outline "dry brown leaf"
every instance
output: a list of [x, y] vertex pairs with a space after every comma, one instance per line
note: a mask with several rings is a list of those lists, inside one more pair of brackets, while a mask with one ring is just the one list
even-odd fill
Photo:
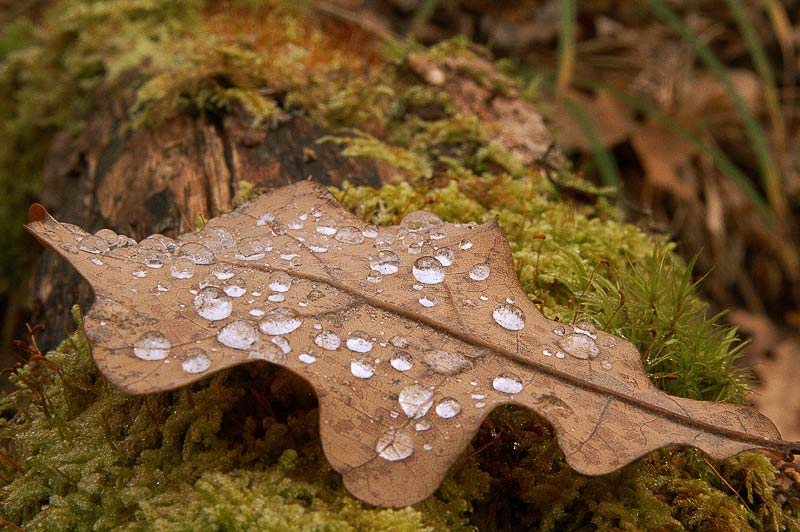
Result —
[[779, 433], [766, 417], [747, 407], [670, 397], [653, 386], [644, 372], [639, 354], [630, 343], [585, 325], [574, 327], [547, 320], [528, 300], [516, 277], [509, 247], [497, 223], [452, 225], [424, 212], [409, 213], [400, 226], [376, 228], [347, 213], [320, 185], [306, 182], [280, 189], [210, 221], [199, 233], [183, 234], [177, 242], [157, 234], [137, 243], [104, 229], [91, 236], [76, 227], [56, 221], [40, 206], [31, 207], [29, 232], [72, 263], [93, 286], [97, 298], [84, 323], [96, 363], [109, 380], [126, 392], [140, 394], [174, 389], [231, 366], [260, 360], [278, 364], [308, 380], [316, 390], [320, 407], [320, 429], [325, 454], [354, 496], [378, 506], [405, 506], [431, 495], [491, 409], [510, 402], [532, 408], [552, 423], [569, 464], [579, 472], [594, 475], [610, 472], [657, 448], [673, 444], [693, 444], [719, 459], [759, 446], [790, 454], [799, 452], [796, 444], [780, 441]]

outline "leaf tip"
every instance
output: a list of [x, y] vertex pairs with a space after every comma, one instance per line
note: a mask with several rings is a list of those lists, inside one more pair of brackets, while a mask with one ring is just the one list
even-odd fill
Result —
[[27, 217], [29, 222], [36, 222], [45, 220], [50, 217], [50, 215], [46, 208], [40, 203], [33, 203], [29, 208], [27, 213]]

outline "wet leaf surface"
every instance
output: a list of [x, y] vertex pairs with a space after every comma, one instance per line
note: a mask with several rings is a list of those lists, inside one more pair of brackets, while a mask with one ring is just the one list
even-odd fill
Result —
[[430, 496], [493, 407], [511, 403], [529, 407], [552, 423], [569, 464], [579, 472], [594, 475], [610, 472], [657, 448], [673, 444], [695, 445], [718, 459], [758, 447], [797, 454], [799, 445], [783, 441], [771, 421], [748, 407], [675, 398], [655, 389], [643, 370], [639, 354], [630, 343], [583, 324], [572, 326], [547, 320], [528, 300], [517, 280], [508, 243], [495, 223], [453, 225], [425, 212], [412, 212], [397, 226], [380, 228], [366, 224], [346, 211], [320, 186], [306, 181], [277, 190], [210, 221], [200, 232], [181, 235], [176, 241], [157, 234], [139, 242], [105, 229], [93, 235], [55, 220], [39, 204], [30, 208], [28, 229], [39, 241], [69, 260], [91, 284], [97, 297], [84, 322], [96, 363], [107, 378], [125, 392], [140, 394], [171, 390], [237, 364], [264, 361], [282, 366], [311, 382], [319, 399], [321, 436], [326, 455], [353, 495], [375, 505], [404, 506]]

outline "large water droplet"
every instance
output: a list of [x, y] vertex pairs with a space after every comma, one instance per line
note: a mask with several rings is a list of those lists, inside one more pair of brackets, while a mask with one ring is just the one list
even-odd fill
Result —
[[398, 461], [406, 459], [413, 454], [413, 440], [411, 436], [402, 430], [390, 429], [381, 435], [376, 444], [376, 451], [380, 457], [388, 461]]
[[418, 419], [422, 417], [426, 414], [433, 404], [432, 400], [433, 392], [431, 388], [416, 384], [412, 384], [402, 389], [398, 398], [398, 402], [409, 419]]
[[488, 278], [491, 272], [491, 269], [488, 263], [480, 263], [473, 266], [470, 270], [468, 274], [470, 279], [474, 281], [482, 281]]
[[251, 349], [248, 354], [249, 359], [265, 360], [266, 361], [277, 364], [286, 364], [286, 356], [282, 349], [271, 341], [267, 342], [262, 340], [257, 342]]
[[513, 395], [518, 394], [522, 391], [524, 387], [519, 377], [511, 373], [504, 373], [494, 378], [492, 385], [495, 390], [499, 392]]
[[458, 352], [455, 353], [439, 349], [425, 351], [423, 360], [433, 371], [445, 375], [453, 375], [472, 367], [468, 359]]
[[247, 237], [239, 240], [236, 244], [235, 253], [235, 257], [240, 260], [244, 260], [248, 261], [259, 260], [265, 257], [266, 250], [264, 245], [258, 238], [252, 237]]
[[290, 219], [287, 225], [288, 228], [293, 230], [297, 230], [302, 229], [304, 225], [303, 220], [302, 221], [299, 217], [295, 217], [291, 219]]
[[494, 309], [492, 315], [497, 324], [508, 330], [517, 331], [524, 329], [526, 317], [524, 313], [518, 306], [511, 304], [504, 304]]
[[352, 375], [358, 378], [367, 379], [373, 376], [375, 372], [375, 369], [372, 360], [363, 356], [362, 358], [352, 360], [350, 366]]
[[199, 315], [204, 318], [212, 321], [223, 320], [231, 315], [233, 307], [231, 298], [228, 296], [217, 287], [209, 286], [199, 291], [194, 299], [194, 305]]
[[380, 272], [381, 274], [388, 275], [396, 273], [399, 270], [400, 260], [396, 253], [390, 250], [380, 250], [376, 256], [369, 259], [369, 265], [371, 269]]
[[207, 265], [213, 263], [215, 259], [214, 253], [207, 247], [195, 242], [190, 242], [180, 246], [178, 252], [178, 256], [189, 260], [195, 264]]
[[140, 359], [145, 360], [160, 360], [165, 359], [170, 353], [171, 343], [163, 333], [156, 331], [148, 331], [140, 336], [134, 344], [133, 349], [134, 355]]
[[225, 346], [240, 350], [247, 350], [255, 343], [258, 338], [258, 332], [252, 323], [240, 320], [229, 323], [221, 329], [217, 336], [217, 340]]
[[292, 284], [292, 277], [288, 274], [284, 272], [279, 271], [275, 271], [270, 275], [269, 280], [269, 288], [276, 292], [287, 292]]
[[308, 248], [313, 252], [318, 253], [323, 253], [328, 251], [329, 245], [328, 239], [326, 236], [319, 234], [313, 234], [307, 239], [305, 243]]
[[461, 410], [461, 406], [459, 402], [453, 398], [447, 397], [449, 398], [442, 399], [437, 405], [435, 410], [438, 416], [442, 418], [447, 419], [452, 418], [459, 414]]
[[417, 259], [414, 263], [412, 271], [414, 276], [419, 282], [427, 284], [435, 284], [442, 283], [445, 278], [445, 273], [444, 268], [440, 262], [433, 257], [425, 256]]
[[184, 359], [182, 362], [182, 369], [186, 372], [192, 374], [202, 373], [209, 369], [211, 365], [211, 360], [207, 355], [206, 351], [200, 348], [192, 348], [187, 351]]
[[413, 367], [413, 363], [411, 355], [405, 351], [397, 351], [392, 357], [390, 361], [391, 366], [395, 369], [399, 371], [404, 372], [409, 370]]
[[587, 335], [573, 332], [564, 336], [558, 340], [557, 344], [563, 351], [572, 356], [579, 359], [587, 359], [597, 357], [600, 353], [600, 349], [593, 338]]
[[94, 254], [105, 253], [110, 250], [110, 246], [103, 238], [96, 236], [88, 236], [81, 239], [79, 243], [79, 249], [86, 252]]
[[334, 238], [338, 241], [347, 244], [360, 244], [364, 242], [364, 236], [358, 228], [351, 226], [344, 226], [337, 231]]
[[436, 249], [434, 256], [442, 265], [446, 267], [451, 265], [455, 257], [454, 252], [449, 248], [445, 247], [441, 247]]
[[314, 343], [321, 348], [330, 351], [338, 349], [341, 345], [341, 341], [339, 337], [333, 331], [327, 330], [323, 330], [315, 336]]
[[365, 353], [371, 351], [373, 346], [373, 342], [367, 333], [360, 330], [356, 330], [349, 335], [346, 341], [346, 345], [352, 352]]
[[166, 254], [162, 252], [154, 251], [148, 251], [140, 255], [146, 267], [153, 269], [158, 269], [163, 267]]
[[432, 213], [425, 211], [413, 211], [404, 217], [399, 226], [411, 232], [429, 231], [443, 226], [443, 222], [439, 217]]
[[302, 321], [295, 311], [286, 307], [278, 307], [267, 312], [265, 318], [260, 322], [259, 327], [262, 332], [269, 335], [281, 335], [291, 333], [302, 325]]

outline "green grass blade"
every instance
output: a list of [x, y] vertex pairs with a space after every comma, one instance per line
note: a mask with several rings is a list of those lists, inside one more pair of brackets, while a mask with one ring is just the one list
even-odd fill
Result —
[[780, 176], [774, 162], [769, 145], [763, 130], [757, 120], [750, 111], [734, 86], [725, 66], [707, 45], [701, 42], [697, 35], [661, 0], [648, 0], [648, 4], [653, 12], [675, 31], [679, 34], [686, 43], [690, 44], [697, 55], [722, 84], [726, 92], [733, 102], [743, 122], [747, 136], [752, 145], [757, 157], [761, 180], [770, 206], [773, 212], [782, 220], [785, 216], [784, 200], [781, 190]]

